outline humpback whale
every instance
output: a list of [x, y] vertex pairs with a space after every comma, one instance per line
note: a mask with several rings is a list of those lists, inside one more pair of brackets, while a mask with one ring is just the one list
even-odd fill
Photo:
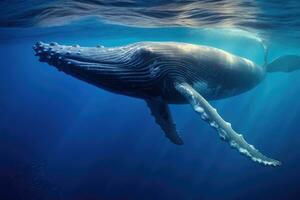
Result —
[[169, 42], [140, 42], [118, 47], [107, 48], [102, 46], [90, 47], [81, 47], [77, 45], [70, 46], [62, 45], [53, 42], [49, 44], [38, 42], [32, 47], [41, 62], [45, 62], [72, 76], [106, 90], [123, 95], [140, 98], [145, 100], [156, 122], [162, 129], [166, 137], [176, 144], [180, 145], [184, 143], [177, 131], [167, 104], [190, 104], [196, 113], [216, 131], [222, 140], [227, 142], [233, 148], [254, 161], [267, 166], [279, 166], [280, 162], [264, 155], [252, 145], [248, 144], [242, 135], [237, 133], [232, 127], [230, 123], [225, 121], [208, 101], [220, 99], [240, 94], [253, 88], [265, 78], [267, 73], [279, 71], [288, 72], [299, 69], [300, 55], [289, 55], [280, 57], [269, 63], [260, 66], [249, 60], [216, 48], [185, 43]]

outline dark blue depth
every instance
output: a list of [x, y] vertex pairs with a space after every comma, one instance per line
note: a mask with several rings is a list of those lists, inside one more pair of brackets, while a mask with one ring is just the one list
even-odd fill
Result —
[[[185, 146], [176, 146], [166, 139], [151, 115], [144, 101], [110, 93], [68, 76], [37, 60], [31, 46], [37, 41], [42, 40], [46, 42], [54, 41], [66, 44], [79, 44], [83, 46], [95, 46], [99, 44], [106, 46], [114, 46], [140, 41], [179, 41], [214, 46], [248, 58], [260, 64], [263, 63], [263, 51], [260, 44], [256, 40], [228, 34], [224, 30], [208, 32], [199, 28], [139, 28], [106, 24], [99, 24], [95, 27], [87, 22], [79, 22], [72, 25], [48, 28], [4, 29], [0, 31], [0, 53], [1, 57], [0, 76], [0, 199], [11, 200], [113, 200], [148, 200], [161, 199], [196, 200], [283, 199], [296, 200], [300, 198], [299, 188], [300, 182], [300, 136], [300, 72], [269, 74], [266, 80], [256, 88], [244, 94], [212, 103], [226, 120], [230, 121], [235, 129], [244, 135], [247, 140], [268, 156], [282, 161], [282, 166], [276, 168], [264, 167], [252, 162], [224, 144], [217, 135], [188, 105], [171, 107], [174, 118], [185, 142]], [[270, 59], [286, 54], [299, 53], [299, 44], [286, 38], [286, 41], [295, 45], [288, 46], [283, 42], [273, 42], [269, 39], [270, 49]]]

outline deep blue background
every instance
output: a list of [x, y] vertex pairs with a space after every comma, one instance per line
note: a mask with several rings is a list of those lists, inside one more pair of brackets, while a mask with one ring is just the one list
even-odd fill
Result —
[[[254, 89], [242, 95], [218, 101], [212, 103], [226, 120], [230, 121], [235, 129], [244, 135], [246, 139], [267, 155], [282, 161], [283, 165], [276, 168], [261, 166], [242, 156], [220, 140], [215, 131], [200, 119], [188, 105], [170, 106], [178, 128], [185, 142], [185, 146], [177, 146], [169, 142], [155, 123], [144, 101], [114, 94], [104, 91], [60, 72], [44, 63], [40, 63], [33, 53], [32, 46], [38, 39], [47, 42], [55, 41], [66, 44], [78, 43], [83, 46], [90, 46], [100, 44], [107, 46], [120, 45], [142, 40], [161, 41], [181, 41], [218, 47], [239, 55], [247, 57], [261, 64], [263, 59], [263, 50], [257, 42], [249, 39], [222, 36], [218, 33], [204, 33], [200, 30], [180, 28], [147, 29], [104, 25], [99, 31], [66, 28], [66, 33], [56, 33], [51, 29], [26, 31], [40, 31], [39, 36], [8, 40], [0, 44], [1, 63], [0, 68], [0, 199], [11, 200], [27, 199], [102, 200], [112, 199], [133, 200], [173, 199], [184, 200], [223, 199], [299, 199], [300, 168], [300, 125], [300, 72], [269, 74], [266, 80]], [[297, 46], [292, 49], [280, 44], [270, 43], [270, 59], [289, 53], [299, 53]], [[63, 28], [53, 28], [61, 31]], [[9, 34], [19, 34], [15, 31]]]

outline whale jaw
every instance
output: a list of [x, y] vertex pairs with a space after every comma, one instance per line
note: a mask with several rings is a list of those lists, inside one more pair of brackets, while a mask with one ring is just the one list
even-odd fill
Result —
[[[135, 55], [135, 51], [128, 47], [126, 48], [121, 47], [107, 48], [102, 46], [90, 47], [81, 47], [78, 45], [66, 46], [68, 45], [60, 45], [57, 43], [49, 43], [37, 42], [33, 47], [36, 54], [35, 55], [39, 57], [39, 61], [48, 63], [50, 65], [67, 74], [103, 89], [113, 92], [130, 96], [142, 98], [149, 95], [145, 93], [153, 93], [152, 89], [141, 81], [147, 82], [148, 79], [144, 77], [144, 71], [136, 71], [135, 63], [141, 60], [131, 60]], [[143, 79], [139, 79], [139, 76], [143, 76]], [[137, 55], [136, 58], [140, 58]]]
[[37, 42], [33, 47], [36, 54], [35, 55], [39, 57], [39, 62], [45, 62], [61, 71], [74, 77], [94, 85], [105, 89], [109, 88], [112, 81], [116, 79], [116, 73], [115, 73], [118, 69], [116, 64], [111, 64], [111, 56], [107, 53], [109, 49], [100, 46], [94, 47], [81, 47], [78, 45], [66, 46], [68, 45], [61, 45], [53, 42], [48, 44], [41, 42]]

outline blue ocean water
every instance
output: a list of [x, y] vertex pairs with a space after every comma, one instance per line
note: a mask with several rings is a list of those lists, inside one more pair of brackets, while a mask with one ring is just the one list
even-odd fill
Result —
[[133, 200], [176, 199], [180, 200], [259, 199], [299, 199], [300, 171], [300, 139], [299, 135], [300, 131], [300, 70], [290, 73], [271, 73], [260, 85], [248, 92], [235, 97], [211, 102], [225, 119], [231, 122], [234, 128], [265, 154], [282, 162], [282, 166], [274, 168], [261, 166], [240, 155], [219, 139], [215, 131], [202, 121], [189, 105], [171, 105], [171, 110], [179, 131], [183, 137], [185, 145], [178, 147], [166, 139], [151, 115], [144, 101], [107, 92], [62, 73], [44, 63], [40, 63], [34, 55], [32, 45], [37, 41], [49, 42], [54, 41], [63, 44], [78, 44], [82, 46], [116, 46], [141, 41], [176, 41], [213, 46], [250, 59], [262, 65], [264, 52], [262, 43], [267, 45], [270, 51], [269, 60], [287, 54], [300, 54], [299, 44], [300, 22], [300, 3], [296, 1], [222, 1], [133, 1], [129, 0], [115, 1], [35, 1], [0, 1], [1, 12], [0, 16], [0, 114], [0, 199], [13, 200], [97, 200]]

